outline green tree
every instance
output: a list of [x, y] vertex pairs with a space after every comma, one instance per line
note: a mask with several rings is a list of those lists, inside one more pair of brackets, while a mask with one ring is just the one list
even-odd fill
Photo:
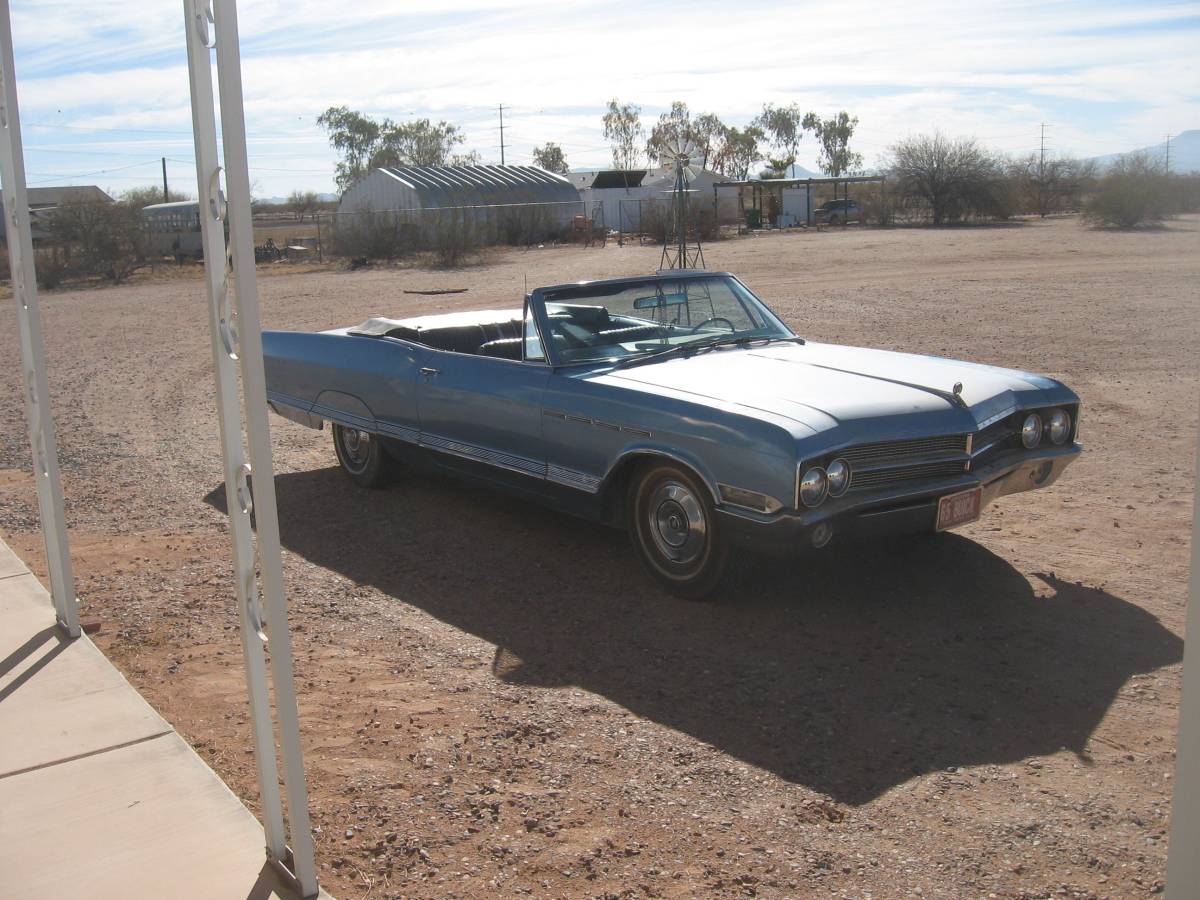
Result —
[[764, 105], [762, 113], [750, 123], [760, 129], [762, 133], [770, 139], [771, 146], [783, 156], [768, 158], [771, 170], [781, 173], [778, 177], [785, 177], [788, 169], [795, 163], [804, 128], [803, 123], [804, 118], [798, 106], [794, 103], [786, 106]]
[[680, 144], [693, 140], [693, 125], [687, 104], [682, 101], [674, 101], [669, 111], [661, 115], [652, 129], [646, 145], [646, 154], [653, 163], [661, 162], [667, 155], [667, 148], [675, 144]]
[[566, 175], [569, 171], [569, 167], [561, 146], [553, 142], [548, 142], [543, 146], [535, 147], [532, 154], [535, 165], [549, 172]]
[[614, 169], [632, 169], [637, 167], [641, 159], [641, 153], [638, 146], [641, 142], [645, 134], [640, 121], [640, 107], [632, 104], [620, 104], [616, 97], [608, 102], [608, 110], [603, 117], [604, 136], [612, 145], [612, 156]]
[[708, 169], [719, 147], [726, 127], [716, 115], [711, 113], [706, 113], [695, 118], [692, 123], [691, 137], [702, 153], [702, 168]]
[[743, 129], [732, 127], [725, 127], [721, 133], [713, 157], [713, 168], [719, 174], [739, 180], [747, 179], [751, 165], [759, 156], [759, 143], [766, 139], [764, 132], [758, 127], [752, 124]]
[[862, 155], [851, 151], [848, 146], [858, 123], [857, 117], [850, 117], [847, 112], [842, 111], [832, 118], [823, 120], [814, 112], [807, 113], [802, 120], [802, 129], [814, 132], [820, 144], [819, 165], [823, 172], [832, 177], [846, 175], [862, 166]]
[[335, 181], [342, 192], [376, 167], [410, 165], [428, 166], [445, 165], [451, 162], [454, 148], [464, 143], [465, 137], [458, 126], [442, 121], [434, 124], [427, 118], [399, 124], [389, 119], [377, 120], [344, 106], [329, 108], [317, 118], [317, 123], [327, 132], [331, 144], [341, 157], [336, 167]]

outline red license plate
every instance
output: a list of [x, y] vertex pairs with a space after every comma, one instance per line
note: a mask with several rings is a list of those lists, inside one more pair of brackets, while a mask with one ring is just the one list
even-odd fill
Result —
[[974, 521], [980, 517], [982, 488], [974, 488], [969, 490], [942, 497], [939, 501], [935, 530], [940, 531]]

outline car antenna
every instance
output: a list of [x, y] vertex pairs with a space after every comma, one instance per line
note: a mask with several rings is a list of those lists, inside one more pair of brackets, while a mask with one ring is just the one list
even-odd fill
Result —
[[525, 295], [528, 295], [528, 276], [527, 271], [524, 274], [524, 291]]

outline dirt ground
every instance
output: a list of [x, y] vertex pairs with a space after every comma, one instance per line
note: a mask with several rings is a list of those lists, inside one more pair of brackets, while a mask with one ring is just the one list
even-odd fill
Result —
[[[945, 355], [1051, 373], [1082, 395], [1084, 456], [1051, 490], [1002, 499], [980, 522], [930, 546], [845, 545], [786, 564], [743, 559], [717, 601], [698, 605], [662, 596], [639, 570], [622, 534], [443, 479], [410, 479], [379, 493], [353, 489], [336, 468], [328, 434], [272, 420], [303, 732], [321, 879], [340, 898], [431, 897], [1138, 897], [1163, 890], [1182, 643], [1195, 441], [1200, 219], [1141, 233], [1094, 232], [1069, 219], [948, 230], [838, 230], [745, 238], [705, 247], [708, 267], [740, 273], [802, 336]], [[78, 584], [86, 617], [103, 621], [98, 644], [252, 807], [257, 799], [229, 558], [204, 301], [199, 278], [176, 277], [41, 298]], [[266, 327], [312, 329], [445, 309], [518, 305], [524, 285], [652, 271], [658, 248], [607, 246], [496, 252], [484, 266], [453, 272], [401, 269], [273, 274], [260, 280]], [[1, 308], [0, 532], [44, 576], [26, 440], [12, 304]], [[403, 291], [454, 287], [468, 293], [429, 297]]]

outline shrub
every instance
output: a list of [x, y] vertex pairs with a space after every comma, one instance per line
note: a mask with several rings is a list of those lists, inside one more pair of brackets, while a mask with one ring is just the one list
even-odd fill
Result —
[[466, 264], [481, 244], [479, 237], [479, 225], [474, 209], [449, 208], [429, 212], [427, 218], [428, 225], [431, 229], [432, 249], [438, 265], [445, 268], [457, 268]]
[[333, 221], [333, 247], [336, 254], [348, 257], [391, 260], [404, 257], [416, 251], [420, 245], [420, 229], [406, 214], [398, 212], [378, 213], [369, 209], [359, 213], [336, 215]]
[[1170, 180], [1160, 168], [1157, 162], [1144, 153], [1136, 153], [1120, 157], [1100, 180], [1095, 190], [1084, 205], [1084, 219], [1094, 224], [1129, 228], [1161, 221], [1173, 212]]

